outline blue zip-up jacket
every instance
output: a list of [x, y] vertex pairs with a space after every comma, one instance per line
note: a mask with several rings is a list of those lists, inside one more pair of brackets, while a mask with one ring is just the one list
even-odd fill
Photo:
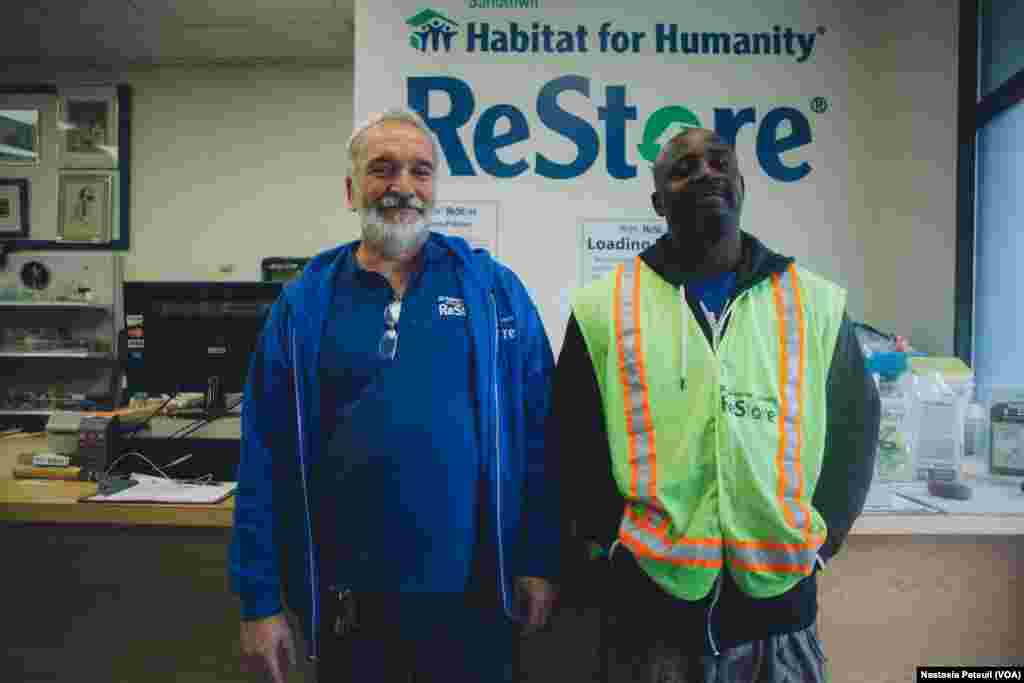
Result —
[[[314, 514], [320, 507], [309, 478], [328, 447], [321, 432], [320, 347], [339, 267], [358, 245], [357, 241], [319, 254], [308, 264], [301, 277], [287, 285], [271, 311], [251, 361], [242, 414], [242, 444], [235, 504], [234, 528], [229, 554], [231, 586], [241, 599], [243, 619], [256, 619], [282, 612], [282, 599], [299, 615], [311, 658], [317, 658], [320, 584], [317, 543], [314, 539]], [[429, 238], [455, 255], [470, 328], [474, 364], [474, 385], [481, 456], [487, 458], [489, 516], [496, 534], [501, 596], [505, 611], [513, 619], [512, 578], [534, 576], [554, 579], [558, 572], [558, 486], [544, 456], [553, 360], [547, 336], [536, 309], [519, 278], [484, 250], [472, 250], [463, 239], [432, 233]], [[374, 515], [374, 501], [369, 491], [361, 508]], [[395, 546], [391, 561], [403, 563], [404, 548]], [[319, 539], [331, 544], [341, 539]]]

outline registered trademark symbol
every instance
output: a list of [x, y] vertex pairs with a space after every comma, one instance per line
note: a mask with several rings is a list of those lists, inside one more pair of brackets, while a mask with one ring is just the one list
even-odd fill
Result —
[[813, 112], [820, 114], [824, 113], [828, 110], [829, 106], [826, 98], [822, 97], [814, 97], [810, 103], [810, 107]]
[[826, 27], [822, 26], [818, 26], [816, 30], [819, 35], [824, 35], [826, 32]]

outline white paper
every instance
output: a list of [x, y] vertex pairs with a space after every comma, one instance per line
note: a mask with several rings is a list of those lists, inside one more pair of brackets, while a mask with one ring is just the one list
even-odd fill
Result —
[[635, 257], [652, 244], [667, 231], [666, 225], [661, 221], [651, 220], [589, 219], [581, 224], [578, 248], [578, 255], [580, 262], [580, 284], [585, 285], [611, 271], [620, 263]]
[[190, 484], [171, 479], [140, 474], [134, 474], [130, 477], [137, 481], [136, 485], [109, 495], [96, 494], [84, 500], [91, 502], [133, 503], [150, 503], [189, 504], [216, 503], [232, 493], [237, 486], [237, 482], [225, 482], [210, 484]]
[[461, 237], [467, 241], [471, 247], [487, 249], [493, 256], [498, 257], [498, 201], [437, 201], [433, 210], [430, 229], [448, 235]]
[[917, 468], [922, 469], [956, 470], [962, 444], [962, 434], [958, 439], [957, 428], [958, 422], [955, 404], [925, 401], [920, 404], [920, 432], [917, 456]]

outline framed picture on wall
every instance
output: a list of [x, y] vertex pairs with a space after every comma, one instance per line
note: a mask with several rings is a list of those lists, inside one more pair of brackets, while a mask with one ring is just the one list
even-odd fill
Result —
[[7, 108], [0, 104], [0, 166], [11, 165], [34, 165], [39, 163], [41, 150], [40, 131], [40, 110], [31, 108]]
[[61, 167], [116, 168], [118, 158], [118, 116], [116, 92], [113, 87], [61, 91], [59, 125], [62, 134], [61, 145]]
[[111, 228], [113, 216], [114, 172], [75, 172], [60, 174], [58, 192], [59, 210], [57, 240], [67, 242], [94, 243], [109, 243], [111, 239]]
[[0, 237], [27, 237], [29, 233], [29, 181], [25, 179], [0, 178]]

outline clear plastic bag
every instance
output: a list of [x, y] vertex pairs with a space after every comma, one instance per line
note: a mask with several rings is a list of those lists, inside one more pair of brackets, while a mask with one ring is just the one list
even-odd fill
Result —
[[879, 390], [881, 409], [880, 429], [876, 455], [876, 479], [885, 482], [909, 482], [915, 479], [915, 466], [914, 449], [917, 439], [916, 386], [916, 377], [907, 371], [895, 378], [875, 374], [875, 380]]
[[938, 372], [929, 372], [918, 375], [916, 395], [917, 428], [917, 438], [914, 449], [918, 479], [953, 481], [960, 478], [964, 449], [964, 429], [967, 409], [974, 392], [974, 379], [950, 380]]

